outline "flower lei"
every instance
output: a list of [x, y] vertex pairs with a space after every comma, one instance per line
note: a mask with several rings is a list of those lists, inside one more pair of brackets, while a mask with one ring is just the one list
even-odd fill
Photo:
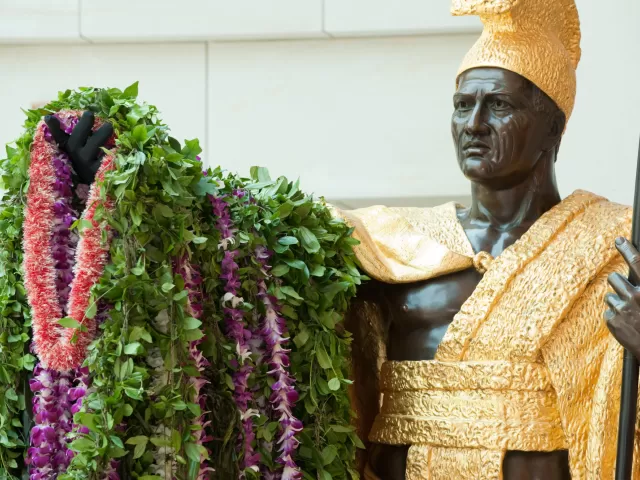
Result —
[[[99, 278], [106, 261], [108, 245], [101, 245], [99, 225], [93, 219], [99, 198], [99, 188], [92, 186], [88, 198], [89, 206], [81, 217], [90, 224], [81, 240], [70, 228], [78, 216], [73, 207], [73, 185], [70, 161], [66, 154], [58, 150], [45, 124], [41, 121], [34, 137], [29, 175], [31, 180], [27, 194], [24, 228], [24, 259], [25, 285], [33, 314], [33, 349], [40, 359], [29, 386], [34, 393], [33, 410], [35, 425], [31, 431], [27, 462], [30, 466], [30, 480], [47, 479], [66, 470], [74, 453], [67, 448], [67, 436], [74, 428], [72, 416], [80, 407], [88, 382], [88, 370], [80, 367], [94, 330], [91, 320], [75, 342], [70, 342], [75, 330], [62, 327], [58, 322], [67, 312], [81, 324], [85, 321], [90, 289]], [[57, 115], [66, 133], [70, 134], [78, 121], [79, 112], [66, 112]], [[100, 181], [104, 176], [104, 172], [113, 168], [113, 156], [107, 156], [97, 176]]]
[[[251, 351], [249, 343], [253, 336], [252, 332], [244, 322], [244, 311], [240, 308], [244, 301], [239, 295], [239, 291], [241, 284], [238, 272], [239, 266], [235, 259], [241, 251], [231, 248], [236, 242], [232, 226], [232, 222], [228, 206], [222, 197], [212, 196], [211, 201], [213, 208], [213, 212], [217, 219], [216, 225], [220, 234], [220, 240], [219, 247], [225, 252], [221, 264], [222, 273], [220, 277], [224, 282], [223, 310], [225, 318], [226, 335], [234, 342], [238, 359], [233, 361], [231, 365], [237, 369], [232, 377], [234, 387], [233, 396], [241, 418], [243, 443], [241, 450], [244, 454], [242, 468], [257, 472], [260, 455], [255, 453], [254, 448], [255, 435], [253, 424], [253, 418], [257, 411], [249, 408], [249, 402], [253, 399], [248, 382], [254, 370], [251, 360]], [[244, 194], [235, 193], [237, 198], [242, 198]]]
[[[274, 382], [271, 386], [273, 392], [269, 400], [278, 417], [280, 436], [277, 442], [280, 446], [280, 455], [276, 461], [283, 466], [282, 480], [298, 480], [302, 477], [302, 473], [294, 461], [293, 456], [300, 442], [294, 436], [303, 429], [303, 423], [293, 415], [292, 408], [300, 397], [294, 387], [295, 381], [288, 370], [290, 364], [289, 351], [285, 348], [288, 343], [286, 321], [281, 315], [281, 308], [276, 297], [268, 294], [268, 290], [265, 281], [261, 279], [258, 283], [259, 292], [258, 296], [262, 302], [266, 310], [261, 332], [267, 347], [268, 374], [273, 378]], [[267, 264], [273, 253], [263, 248], [258, 248], [255, 255], [266, 274], [271, 267]]]
[[[196, 140], [181, 145], [169, 136], [154, 107], [136, 102], [137, 83], [126, 89], [83, 89], [65, 92], [42, 110], [29, 111], [25, 134], [0, 162], [6, 193], [0, 193], [0, 478], [18, 479], [23, 456], [32, 480], [118, 480], [120, 471], [144, 480], [227, 478], [258, 478], [296, 480], [303, 478], [356, 478], [355, 449], [362, 446], [352, 427], [348, 388], [349, 335], [340, 324], [361, 277], [354, 263], [350, 228], [332, 218], [325, 204], [301, 192], [297, 182], [270, 179], [265, 169], [254, 168], [247, 179], [212, 169], [203, 174]], [[69, 161], [49, 140], [41, 116], [56, 113], [69, 133], [79, 112], [89, 108], [115, 126], [116, 149], [106, 157], [91, 191], [73, 185]], [[28, 439], [23, 436], [20, 418], [25, 409], [25, 374], [35, 367], [32, 381], [34, 421]], [[40, 363], [24, 349], [29, 345], [31, 326]], [[87, 198], [82, 217], [80, 199]]]
[[[33, 314], [34, 348], [44, 367], [60, 371], [66, 371], [79, 366], [85, 358], [86, 348], [93, 338], [95, 331], [94, 313], [87, 315], [91, 287], [99, 280], [108, 257], [108, 242], [102, 242], [100, 225], [94, 218], [100, 199], [100, 188], [96, 185], [103, 180], [106, 172], [114, 168], [114, 158], [112, 154], [105, 158], [96, 176], [96, 184], [91, 186], [85, 210], [81, 218], [89, 224], [80, 240], [69, 228], [78, 219], [71, 205], [73, 200], [70, 162], [66, 155], [60, 152], [48, 133], [46, 126], [42, 121], [37, 130], [33, 142], [29, 175], [30, 179], [24, 225], [24, 260], [25, 284]], [[85, 328], [76, 330], [61, 326], [59, 322], [66, 314]], [[78, 112], [61, 116], [60, 120], [68, 122], [67, 130], [71, 132], [78, 119]], [[103, 202], [108, 210], [110, 202]]]

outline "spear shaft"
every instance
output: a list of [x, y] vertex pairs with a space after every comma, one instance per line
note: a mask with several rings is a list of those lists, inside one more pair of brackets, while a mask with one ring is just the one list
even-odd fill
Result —
[[[615, 480], [632, 480], [633, 456], [638, 394], [638, 383], [639, 367], [638, 362], [632, 353], [625, 349], [624, 353], [618, 436]], [[640, 147], [639, 149], [633, 208], [632, 227], [632, 243], [637, 250], [640, 246]], [[629, 280], [634, 285], [639, 285], [639, 279], [630, 273]]]

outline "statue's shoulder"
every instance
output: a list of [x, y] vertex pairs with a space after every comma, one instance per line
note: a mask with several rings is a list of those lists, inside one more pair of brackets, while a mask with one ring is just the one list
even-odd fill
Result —
[[382, 205], [378, 205], [352, 210], [344, 210], [332, 207], [333, 212], [335, 216], [343, 219], [360, 233], [366, 233], [373, 236], [381, 235], [385, 236], [404, 235], [412, 229], [431, 238], [438, 240], [444, 245], [453, 247], [457, 244], [462, 243], [459, 247], [462, 253], [468, 253], [467, 242], [461, 242], [461, 238], [466, 238], [457, 216], [458, 205], [454, 202], [450, 202], [432, 207], [390, 207]]
[[436, 207], [426, 208], [388, 207], [380, 205], [354, 210], [341, 210], [334, 207], [333, 212], [335, 216], [345, 220], [354, 229], [353, 236], [361, 242], [356, 248], [356, 254], [363, 268], [368, 275], [387, 283], [403, 283], [424, 280], [443, 274], [467, 268], [472, 264], [473, 250], [457, 217], [456, 203], [448, 203]]
[[621, 236], [629, 236], [631, 228], [632, 207], [614, 202], [596, 194], [579, 189], [561, 203], [565, 209], [575, 211], [575, 215], [570, 215], [569, 229], [575, 231], [583, 231], [588, 233], [587, 238], [589, 237], [595, 240], [602, 237], [606, 232], [608, 237], [613, 234]]

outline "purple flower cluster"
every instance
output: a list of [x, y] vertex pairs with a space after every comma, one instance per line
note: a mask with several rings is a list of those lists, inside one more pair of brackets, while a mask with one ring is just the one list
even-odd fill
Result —
[[56, 283], [58, 298], [63, 314], [66, 315], [71, 283], [74, 277], [73, 268], [75, 261], [75, 252], [78, 242], [78, 236], [70, 230], [71, 225], [77, 220], [78, 215], [71, 206], [71, 200], [73, 196], [73, 185], [69, 160], [66, 154], [60, 153], [53, 157], [54, 166], [56, 170], [55, 193], [56, 198], [54, 203], [55, 221], [50, 243], [56, 270]]
[[254, 451], [255, 435], [253, 421], [253, 411], [248, 407], [253, 395], [249, 387], [249, 379], [255, 368], [248, 360], [252, 357], [249, 343], [252, 337], [252, 332], [248, 329], [244, 320], [244, 311], [234, 307], [234, 301], [237, 297], [240, 282], [238, 273], [239, 267], [235, 260], [238, 251], [226, 251], [222, 264], [222, 278], [226, 280], [225, 292], [234, 295], [230, 302], [231, 306], [224, 306], [225, 322], [228, 337], [236, 342], [236, 352], [241, 362], [233, 376], [234, 392], [234, 398], [242, 419], [244, 443], [244, 468], [256, 468], [259, 461], [259, 454]]
[[102, 480], [121, 480], [119, 475], [118, 470], [120, 464], [119, 460], [112, 459], [109, 465], [105, 471], [102, 476]]
[[[76, 115], [72, 115], [68, 116], [64, 115], [54, 114], [53, 116], [59, 120], [61, 129], [67, 134], [70, 135], [75, 127], [79, 121], [79, 119]], [[52, 142], [54, 141], [53, 137], [47, 125], [45, 123], [44, 128], [44, 137], [46, 141]]]
[[217, 219], [216, 226], [220, 234], [220, 242], [219, 247], [226, 251], [234, 242], [233, 234], [234, 236], [233, 222], [232, 222], [228, 206], [223, 197], [210, 196], [210, 200], [213, 208], [213, 212]]
[[[248, 408], [253, 396], [249, 386], [249, 379], [254, 370], [254, 366], [249, 360], [251, 356], [250, 342], [252, 335], [245, 322], [243, 310], [237, 308], [242, 301], [238, 296], [241, 284], [239, 274], [239, 266], [236, 261], [238, 250], [229, 250], [229, 246], [234, 245], [234, 231], [228, 205], [222, 198], [210, 196], [214, 215], [217, 216], [217, 228], [220, 233], [221, 239], [219, 247], [224, 250], [224, 257], [221, 264], [221, 273], [220, 278], [225, 281], [224, 290], [226, 294], [223, 300], [226, 332], [228, 337], [236, 343], [236, 352], [239, 358], [239, 363], [235, 364], [236, 370], [232, 378], [234, 386], [233, 396], [241, 417], [243, 432], [243, 449], [244, 453], [243, 468], [258, 471], [260, 454], [254, 450], [255, 436], [253, 418], [256, 414], [255, 410]], [[235, 196], [242, 198], [239, 194]]]
[[[66, 153], [58, 151], [52, 159], [56, 175], [54, 186], [54, 205], [55, 221], [50, 243], [56, 271], [56, 284], [60, 306], [64, 316], [67, 312], [67, 306], [71, 283], [74, 276], [73, 269], [75, 261], [75, 252], [78, 242], [78, 236], [70, 230], [71, 225], [78, 219], [78, 213], [72, 208], [73, 190], [72, 169], [70, 160]], [[61, 126], [65, 133], [70, 134], [77, 123], [77, 116], [66, 119], [58, 117]], [[54, 141], [47, 126], [45, 124], [44, 133], [46, 140], [55, 145]]]
[[[207, 435], [206, 430], [210, 426], [210, 421], [205, 421], [206, 397], [202, 394], [202, 390], [208, 382], [202, 375], [206, 368], [210, 366], [210, 362], [206, 359], [199, 347], [204, 339], [200, 339], [190, 342], [189, 349], [190, 358], [201, 375], [190, 377], [190, 381], [194, 388], [195, 394], [194, 402], [200, 406], [202, 415], [197, 418], [194, 423], [196, 427], [193, 432], [197, 444], [202, 446], [213, 439]], [[185, 280], [185, 287], [188, 292], [188, 300], [189, 314], [196, 319], [201, 319], [203, 311], [201, 284], [202, 286], [202, 278], [196, 266], [191, 265], [187, 258], [183, 257], [179, 264], [179, 272]], [[201, 463], [198, 475], [196, 480], [207, 480], [209, 472], [214, 470], [208, 466], [204, 456], [201, 456]]]
[[[300, 442], [294, 436], [304, 428], [302, 422], [293, 415], [292, 410], [299, 396], [294, 386], [295, 380], [287, 371], [290, 365], [289, 354], [290, 350], [285, 348], [288, 339], [285, 319], [280, 314], [280, 308], [275, 297], [268, 294], [265, 280], [261, 279], [258, 283], [258, 295], [266, 309], [265, 316], [261, 332], [266, 346], [266, 355], [269, 368], [268, 374], [276, 381], [271, 385], [272, 393], [269, 399], [273, 410], [278, 416], [278, 421], [280, 425], [280, 433], [278, 441], [280, 455], [276, 461], [284, 467], [280, 476], [278, 471], [275, 477], [284, 480], [298, 480], [302, 478], [302, 474], [292, 457]], [[268, 263], [272, 254], [265, 247], [258, 247], [255, 254], [265, 276], [269, 276], [270, 267]]]
[[[67, 435], [74, 430], [72, 415], [79, 410], [86, 391], [88, 379], [88, 370], [83, 368], [70, 372], [59, 372], [44, 368], [38, 364], [34, 370], [34, 378], [30, 380], [30, 390], [35, 393], [33, 400], [33, 409], [35, 425], [30, 432], [30, 447], [27, 453], [27, 462], [30, 466], [30, 480], [46, 480], [55, 479], [59, 473], [65, 472], [73, 455], [72, 451], [67, 448]], [[78, 430], [82, 433], [88, 433], [87, 427], [82, 427]]]

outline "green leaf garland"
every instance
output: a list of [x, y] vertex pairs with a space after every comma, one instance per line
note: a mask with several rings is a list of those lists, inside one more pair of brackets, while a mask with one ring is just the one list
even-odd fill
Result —
[[[305, 478], [356, 479], [355, 452], [362, 445], [351, 425], [353, 416], [348, 396], [350, 335], [342, 325], [344, 314], [361, 281], [352, 247], [354, 243], [349, 226], [333, 218], [325, 203], [301, 192], [297, 183], [282, 177], [272, 181], [266, 169], [254, 167], [248, 179], [227, 173], [218, 168], [202, 172], [197, 140], [186, 141], [183, 147], [170, 136], [155, 107], [136, 101], [138, 87], [136, 83], [124, 90], [84, 88], [65, 92], [42, 109], [28, 111], [24, 134], [7, 152], [7, 158], [1, 160], [0, 249], [0, 479], [17, 475], [29, 436], [23, 424], [26, 379], [36, 360], [28, 352], [30, 337], [30, 313], [22, 281], [22, 241], [23, 199], [28, 184], [29, 150], [36, 126], [43, 115], [62, 110], [90, 110], [113, 124], [117, 137], [116, 170], [106, 173], [102, 193], [116, 200], [112, 215], [97, 211], [97, 218], [109, 223], [115, 234], [110, 247], [110, 260], [98, 284], [93, 288], [89, 314], [106, 316], [87, 356], [92, 387], [74, 421], [87, 428], [88, 433], [73, 433], [68, 441], [75, 455], [67, 472], [59, 480], [101, 480], [117, 458], [129, 478], [141, 480], [206, 478], [200, 470], [203, 457], [216, 469], [211, 478], [221, 479], [238, 478], [243, 458], [241, 422], [233, 398], [233, 376], [239, 360], [234, 344], [227, 337], [223, 321], [221, 264], [224, 254], [209, 196], [226, 198], [238, 248], [244, 319], [248, 328], [257, 331], [263, 311], [258, 296], [257, 281], [266, 281], [269, 294], [277, 298], [290, 336], [290, 371], [300, 396], [293, 413], [304, 425], [295, 459]], [[250, 361], [256, 366], [249, 380], [256, 410], [255, 443], [262, 470], [278, 470], [278, 418], [258, 399], [270, 397], [270, 379], [257, 347]], [[199, 445], [194, 431], [203, 412], [192, 380], [200, 374], [190, 353], [192, 342], [200, 341], [199, 350], [211, 365], [204, 373], [205, 416], [209, 421], [205, 445]], [[176, 267], [176, 259], [185, 259], [200, 270], [203, 315], [199, 319], [191, 315], [189, 286]], [[267, 276], [252, 255], [260, 245], [273, 252]], [[60, 320], [65, 327], [77, 328], [72, 318]], [[253, 470], [243, 473], [258, 478]]]

